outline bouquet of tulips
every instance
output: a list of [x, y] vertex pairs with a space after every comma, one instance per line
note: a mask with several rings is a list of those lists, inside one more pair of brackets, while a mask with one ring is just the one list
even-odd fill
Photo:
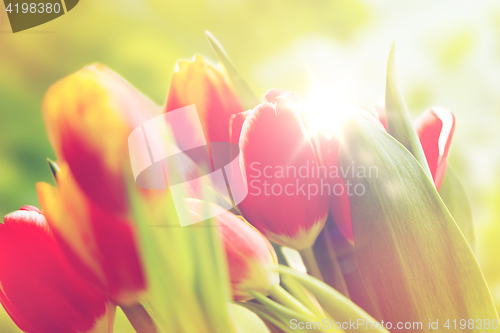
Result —
[[[318, 130], [309, 117], [311, 109], [294, 93], [271, 89], [260, 101], [253, 93], [215, 38], [206, 34], [222, 65], [216, 68], [197, 55], [192, 62], [180, 61], [172, 79], [165, 107], [159, 107], [107, 67], [98, 64], [86, 67], [49, 88], [43, 103], [44, 120], [58, 161], [48, 161], [56, 184], [38, 183], [36, 188], [41, 209], [28, 205], [6, 216], [0, 227], [0, 302], [21, 331], [35, 333], [112, 332], [116, 306], [121, 308], [137, 332], [193, 333], [236, 332], [249, 323], [259, 332], [392, 332], [406, 329], [412, 332], [498, 332], [498, 314], [474, 253], [474, 229], [465, 191], [446, 162], [455, 125], [455, 116], [445, 108], [429, 108], [413, 124], [396, 81], [393, 46], [389, 57], [385, 106], [336, 110], [316, 102], [314, 108], [325, 108], [322, 130]], [[232, 171], [240, 177], [249, 193], [238, 203], [220, 195], [201, 173], [196, 158], [179, 144], [175, 134], [165, 142], [169, 150], [183, 156], [176, 163], [178, 172], [192, 180], [180, 211], [167, 182], [162, 189], [140, 188], [134, 181], [128, 142], [131, 132], [151, 119], [194, 104], [209, 149], [219, 142], [230, 142], [239, 148], [233, 156], [238, 167]], [[185, 215], [201, 222], [183, 227], [177, 221]], [[334, 124], [328, 113], [342, 114]], [[246, 314], [235, 318], [234, 311]]]

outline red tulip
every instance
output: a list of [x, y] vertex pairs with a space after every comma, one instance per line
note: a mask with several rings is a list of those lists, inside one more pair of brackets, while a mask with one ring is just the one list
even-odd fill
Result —
[[[234, 300], [240, 301], [254, 298], [247, 290], [255, 291], [268, 295], [273, 286], [279, 285], [278, 262], [274, 249], [268, 240], [257, 230], [245, 221], [241, 216], [237, 216], [221, 207], [211, 204], [210, 203], [209, 208], [212, 215], [215, 216], [214, 220], [218, 228], [217, 229], [224, 246], [227, 261]], [[197, 220], [202, 216], [207, 204], [201, 200], [193, 199], [187, 199], [186, 202], [192, 216]]]
[[249, 194], [239, 207], [247, 220], [273, 242], [300, 250], [311, 247], [324, 224], [328, 213], [327, 197], [322, 192], [322, 180], [317, 171], [318, 161], [309, 135], [302, 121], [298, 106], [291, 98], [283, 95], [276, 98], [276, 104], [266, 103], [262, 104], [250, 111], [243, 123], [239, 143], [241, 149], [240, 162], [245, 171]]
[[436, 187], [439, 190], [442, 181], [446, 170], [448, 154], [455, 127], [455, 117], [453, 113], [445, 109], [437, 107], [433, 107], [422, 114], [415, 122], [415, 127], [417, 132]]
[[178, 64], [178, 69], [172, 76], [170, 89], [167, 100], [166, 112], [170, 111], [193, 104], [196, 106], [207, 141], [208, 142], [229, 142], [229, 123], [231, 115], [244, 111], [237, 94], [234, 88], [226, 74], [223, 67], [215, 68], [197, 54], [193, 62], [181, 61]]
[[67, 333], [88, 332], [111, 332], [114, 309], [107, 301], [106, 297], [95, 289], [75, 271], [66, 259], [47, 224], [44, 216], [36, 207], [24, 206], [19, 210], [5, 216], [4, 223], [0, 225], [0, 300], [9, 315], [21, 330], [32, 333], [46, 333], [63, 332]]
[[[307, 110], [301, 110], [300, 114], [303, 122], [306, 128], [310, 133], [312, 138], [312, 143], [317, 153], [319, 161], [322, 167], [326, 167], [327, 172], [324, 174], [324, 181], [329, 184], [330, 194], [326, 194], [329, 198], [329, 204], [332, 217], [340, 232], [346, 239], [353, 240], [348, 190], [341, 177], [340, 172], [336, 173], [330, 171], [338, 168], [339, 139], [333, 132], [329, 137], [320, 131], [314, 132], [310, 128]], [[284, 96], [289, 98], [299, 105], [300, 99], [293, 93], [282, 90], [275, 89], [267, 91], [263, 99], [274, 104], [279, 96]], [[367, 119], [382, 130], [385, 130], [379, 119], [376, 111], [369, 108], [361, 107], [356, 109], [356, 112]], [[326, 124], [337, 128], [337, 124]], [[336, 112], [341, 110], [332, 110]]]
[[86, 196], [65, 163], [60, 163], [60, 171], [57, 175], [57, 189], [46, 183], [37, 183], [38, 198], [48, 222], [55, 236], [60, 243], [65, 253], [79, 272], [117, 303], [127, 305], [135, 302], [146, 287], [146, 283], [137, 242], [135, 226], [126, 215], [113, 214], [103, 208]]
[[[450, 111], [440, 107], [433, 107], [424, 112], [415, 122], [414, 126], [419, 137], [436, 189], [439, 189], [446, 170], [448, 154], [455, 127], [455, 115]], [[385, 108], [377, 105], [376, 109], [379, 115], [381, 122], [386, 126]]]

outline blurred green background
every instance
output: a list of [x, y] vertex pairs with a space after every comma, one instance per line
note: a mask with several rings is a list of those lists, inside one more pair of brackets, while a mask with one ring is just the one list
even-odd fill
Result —
[[[198, 53], [213, 61], [216, 57], [205, 38], [204, 31], [209, 30], [217, 37], [243, 75], [259, 95], [269, 88], [290, 89], [307, 98], [316, 85], [333, 89], [351, 103], [373, 105], [384, 97], [386, 63], [391, 41], [396, 40], [399, 78], [412, 116], [416, 117], [429, 106], [438, 105], [451, 109], [457, 116], [457, 125], [449, 161], [463, 181], [471, 200], [477, 235], [477, 255], [499, 308], [500, 304], [500, 149], [500, 3], [494, 0], [470, 1], [322, 0], [213, 0], [197, 1], [81, 0], [77, 7], [67, 14], [51, 22], [24, 32], [11, 34], [3, 3], [0, 7], [0, 211], [3, 216], [25, 204], [38, 205], [34, 182], [52, 180], [44, 158], [55, 157], [47, 139], [40, 108], [42, 98], [50, 84], [90, 63], [100, 62], [115, 70], [160, 105], [164, 103], [176, 60], [189, 58]], [[3, 311], [0, 317], [0, 332], [18, 332]], [[116, 332], [129, 332], [130, 328], [119, 313]]]

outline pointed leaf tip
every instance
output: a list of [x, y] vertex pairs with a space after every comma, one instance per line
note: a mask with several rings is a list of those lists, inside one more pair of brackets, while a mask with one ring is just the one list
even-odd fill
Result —
[[[499, 319], [493, 301], [480, 267], [465, 238], [439, 196], [431, 180], [411, 153], [392, 137], [381, 131], [366, 120], [361, 118], [350, 122], [342, 137], [343, 142], [339, 155], [339, 169], [351, 165], [354, 169], [374, 167], [377, 172], [372, 176], [345, 175], [344, 181], [363, 188], [363, 195], [353, 195], [349, 197], [351, 208], [356, 260], [366, 289], [380, 310], [385, 321], [427, 322], [429, 318], [445, 322], [451, 318], [484, 318]], [[430, 327], [425, 327], [418, 332], [431, 332]], [[474, 328], [471, 332], [483, 332]]]
[[57, 164], [57, 163], [48, 158], [47, 157], [47, 162], [51, 171], [52, 174], [55, 180], [57, 181], [57, 177], [60, 172], [60, 168]]
[[238, 71], [228, 56], [223, 47], [220, 43], [209, 31], [204, 31], [210, 44], [216, 53], [220, 61], [225, 68], [228, 76], [230, 80], [237, 92], [242, 104], [245, 109], [252, 109], [260, 103], [259, 99], [252, 90], [248, 84], [239, 73]]
[[226, 56], [227, 58], [227, 55], [223, 47], [222, 46], [214, 36], [207, 30], [206, 32], [205, 30], [205, 34], [210, 44], [214, 50], [217, 54], [220, 59], [219, 52], [220, 52]]
[[401, 143], [404, 147], [408, 149], [421, 165], [430, 179], [433, 179], [419, 139], [417, 134], [413, 126], [405, 100], [401, 89], [399, 83], [396, 71], [395, 50], [396, 46], [395, 41], [392, 44], [389, 54], [387, 68], [385, 109], [388, 133]]

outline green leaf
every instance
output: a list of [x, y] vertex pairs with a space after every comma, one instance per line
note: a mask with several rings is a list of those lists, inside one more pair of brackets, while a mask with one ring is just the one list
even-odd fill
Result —
[[210, 44], [216, 53], [220, 61], [225, 68], [228, 75], [240, 98], [242, 104], [245, 109], [252, 109], [256, 106], [261, 103], [260, 99], [257, 97], [248, 84], [239, 73], [234, 65], [227, 55], [225, 51], [222, 46], [210, 32], [207, 31], [205, 32]]
[[440, 196], [457, 224], [460, 228], [472, 249], [474, 249], [475, 241], [475, 234], [470, 204], [465, 191], [460, 181], [449, 165], [448, 165], [442, 182], [439, 191]]
[[[279, 318], [282, 322], [290, 325], [294, 320], [297, 322], [309, 323], [318, 322], [319, 320], [311, 317], [303, 315], [293, 310], [270, 299], [258, 292], [253, 291], [249, 291], [254, 298], [263, 305], [266, 309], [268, 313], [272, 313], [275, 317]], [[305, 331], [314, 332], [319, 332], [316, 330], [308, 330], [296, 329], [295, 332], [307, 332]]]
[[60, 168], [57, 164], [57, 163], [48, 158], [47, 157], [47, 162], [49, 166], [51, 172], [55, 180], [57, 181], [58, 174], [60, 173]]
[[276, 331], [270, 331], [266, 322], [254, 312], [243, 306], [242, 307], [243, 303], [230, 303], [230, 309], [235, 327], [238, 333], [253, 333], [257, 332], [262, 333], [281, 333]]
[[389, 56], [387, 71], [385, 105], [385, 109], [388, 132], [390, 134], [411, 152], [422, 166], [427, 175], [432, 179], [431, 173], [420, 142], [417, 134], [414, 128], [401, 90], [398, 81], [396, 73], [395, 56], [395, 44], [393, 42]]
[[[344, 295], [349, 298], [356, 304], [373, 317], [379, 321], [381, 320], [380, 311], [376, 308], [368, 294], [360, 276], [354, 250], [354, 244], [349, 241], [342, 236], [331, 216], [329, 216], [323, 229], [314, 245], [314, 251], [324, 278], [324, 282]], [[336, 264], [330, 261], [333, 255], [339, 266], [343, 267], [342, 272], [342, 280], [335, 273]], [[343, 292], [342, 281], [347, 286], [348, 294]], [[328, 249], [332, 244], [335, 252], [330, 252]]]
[[268, 311], [266, 307], [260, 304], [248, 303], [241, 303], [240, 305], [255, 313], [257, 315], [265, 322], [270, 331], [274, 333], [276, 332], [281, 333], [281, 332], [290, 333], [296, 332], [287, 325], [280, 320], [280, 319], [273, 315], [268, 313]]
[[288, 265], [288, 263], [286, 257], [283, 252], [283, 247], [280, 245], [279, 245], [272, 242], [271, 243], [276, 253], [278, 260], [278, 262], [279, 264]]
[[314, 295], [322, 306], [336, 322], [344, 323], [345, 322], [349, 323], [352, 321], [356, 323], [358, 319], [364, 321], [365, 325], [361, 325], [361, 327], [349, 330], [349, 332], [371, 332], [388, 333], [388, 331], [382, 328], [377, 329], [368, 327], [366, 330], [366, 322], [373, 323], [377, 321], [349, 299], [323, 282], [313, 277], [299, 273], [285, 266], [280, 265], [279, 270], [281, 274], [294, 278]]
[[230, 333], [235, 332], [228, 308], [229, 300], [229, 285], [226, 265], [216, 230], [211, 221], [205, 221], [192, 226], [181, 227], [176, 214], [187, 214], [187, 210], [176, 210], [170, 197], [159, 206], [151, 206], [150, 202], [140, 195], [134, 184], [129, 184], [129, 191], [135, 221], [137, 226], [144, 268], [148, 279], [148, 294], [146, 298], [147, 308], [161, 333], [186, 332], [209, 333], [213, 332]]
[[[418, 332], [431, 332], [428, 326], [429, 319], [443, 323], [450, 319], [498, 319], [492, 299], [480, 268], [465, 238], [443, 203], [432, 182], [421, 166], [408, 150], [393, 138], [364, 119], [358, 118], [348, 120], [343, 130], [339, 161], [339, 168], [353, 167], [356, 172], [343, 175], [346, 185], [358, 190], [358, 195], [351, 195], [350, 200], [356, 257], [363, 281], [370, 295], [380, 310], [384, 320], [391, 322], [422, 322], [424, 327]], [[368, 171], [363, 178], [358, 176], [361, 169], [378, 171], [368, 178]], [[480, 332], [480, 329], [472, 329], [468, 332]]]
[[313, 303], [311, 297], [315, 297], [311, 294], [307, 294], [303, 286], [294, 279], [289, 276], [282, 275], [281, 280], [285, 287], [292, 295], [295, 298], [309, 310], [315, 316], [319, 318], [325, 317], [323, 312], [319, 309], [317, 305]]

